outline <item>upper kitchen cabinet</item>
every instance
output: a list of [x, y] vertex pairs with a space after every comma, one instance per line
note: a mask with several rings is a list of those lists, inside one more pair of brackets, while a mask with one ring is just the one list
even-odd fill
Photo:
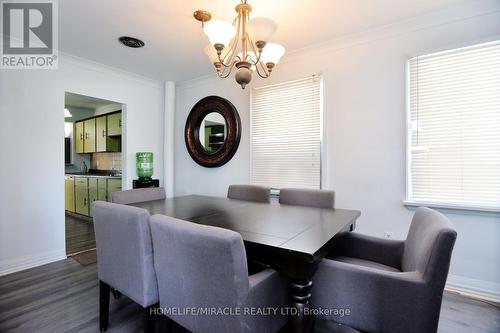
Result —
[[93, 118], [84, 121], [84, 152], [87, 153], [91, 153], [96, 152], [96, 120], [97, 119]]
[[107, 116], [107, 128], [108, 136], [121, 136], [122, 134], [122, 118], [121, 120], [122, 115], [121, 112], [117, 112], [119, 113], [114, 113]]
[[99, 152], [104, 152], [106, 151], [107, 125], [107, 121], [106, 116], [102, 116], [97, 118], [96, 119], [96, 151]]
[[121, 152], [122, 125], [121, 116], [121, 112], [117, 112], [111, 114], [94, 117], [79, 121], [76, 122], [74, 131], [75, 151], [77, 153], [113, 152]]
[[107, 128], [108, 122], [108, 116], [104, 115], [96, 118], [96, 152], [121, 152], [121, 137], [112, 137], [108, 136], [108, 132]]
[[76, 122], [75, 125], [74, 137], [75, 143], [75, 152], [78, 153], [84, 153], [84, 123], [83, 121], [81, 122]]

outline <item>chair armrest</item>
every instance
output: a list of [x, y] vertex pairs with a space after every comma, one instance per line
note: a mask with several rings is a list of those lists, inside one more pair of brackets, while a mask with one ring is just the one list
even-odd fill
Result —
[[391, 272], [325, 259], [319, 264], [318, 269], [313, 279], [312, 296], [312, 303], [315, 308], [349, 310], [349, 315], [343, 317], [333, 314], [326, 314], [321, 317], [354, 327], [359, 330], [370, 332], [405, 332], [409, 333], [434, 332], [437, 327], [436, 312], [439, 316], [440, 298], [425, 281], [421, 273], [417, 271], [409, 272]]
[[365, 235], [353, 232], [348, 232], [343, 235], [335, 246], [333, 250], [329, 253], [328, 257], [337, 256], [344, 256], [357, 258], [376, 262], [400, 269], [404, 245], [404, 241], [384, 239]]
[[[247, 300], [247, 306], [258, 306], [262, 305], [275, 306], [286, 306], [287, 294], [287, 282], [284, 277], [280, 276], [278, 272], [272, 269], [266, 269], [250, 276], [249, 277], [249, 292]], [[273, 305], [268, 302], [272, 301]]]
[[271, 311], [264, 315], [258, 315], [247, 313], [244, 314], [246, 324], [256, 332], [264, 332], [278, 331], [287, 322], [288, 318], [285, 311], [282, 311], [283, 308], [289, 306], [288, 287], [286, 278], [278, 274], [278, 272], [272, 269], [266, 269], [258, 273], [249, 276], [249, 291], [247, 299], [245, 303], [245, 308], [262, 311]]

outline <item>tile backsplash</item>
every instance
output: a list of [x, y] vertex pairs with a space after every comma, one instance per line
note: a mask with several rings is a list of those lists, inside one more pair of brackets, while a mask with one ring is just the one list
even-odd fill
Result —
[[122, 152], [116, 153], [92, 153], [92, 169], [105, 170], [122, 170]]

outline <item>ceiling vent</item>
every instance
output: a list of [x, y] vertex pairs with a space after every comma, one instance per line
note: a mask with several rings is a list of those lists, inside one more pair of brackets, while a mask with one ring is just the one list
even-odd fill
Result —
[[128, 47], [135, 48], [140, 48], [144, 46], [145, 44], [144, 42], [134, 37], [122, 36], [123, 37], [119, 37], [119, 41], [124, 45]]

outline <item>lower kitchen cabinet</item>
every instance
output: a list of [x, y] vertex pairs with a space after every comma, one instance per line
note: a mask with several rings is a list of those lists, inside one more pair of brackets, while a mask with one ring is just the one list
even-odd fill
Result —
[[88, 178], [76, 177], [75, 180], [75, 212], [84, 215], [89, 215], [89, 197]]
[[107, 186], [107, 193], [108, 201], [111, 201], [111, 193], [119, 191], [121, 191], [122, 188], [121, 183], [121, 179], [108, 179]]
[[111, 201], [108, 199], [107, 192], [107, 183], [108, 179], [104, 178], [98, 178], [97, 181], [97, 196], [99, 201]]
[[75, 181], [74, 177], [65, 177], [65, 209], [66, 211], [75, 212]]
[[92, 204], [93, 202], [98, 200], [98, 178], [88, 178], [88, 182], [89, 200], [89, 216], [93, 216], [92, 211]]
[[118, 191], [121, 191], [121, 179], [112, 178], [94, 177], [90, 176], [86, 177], [72, 177], [66, 176], [65, 181], [65, 191], [66, 210], [87, 216], [92, 216], [92, 203], [98, 200], [111, 202], [111, 193]]

